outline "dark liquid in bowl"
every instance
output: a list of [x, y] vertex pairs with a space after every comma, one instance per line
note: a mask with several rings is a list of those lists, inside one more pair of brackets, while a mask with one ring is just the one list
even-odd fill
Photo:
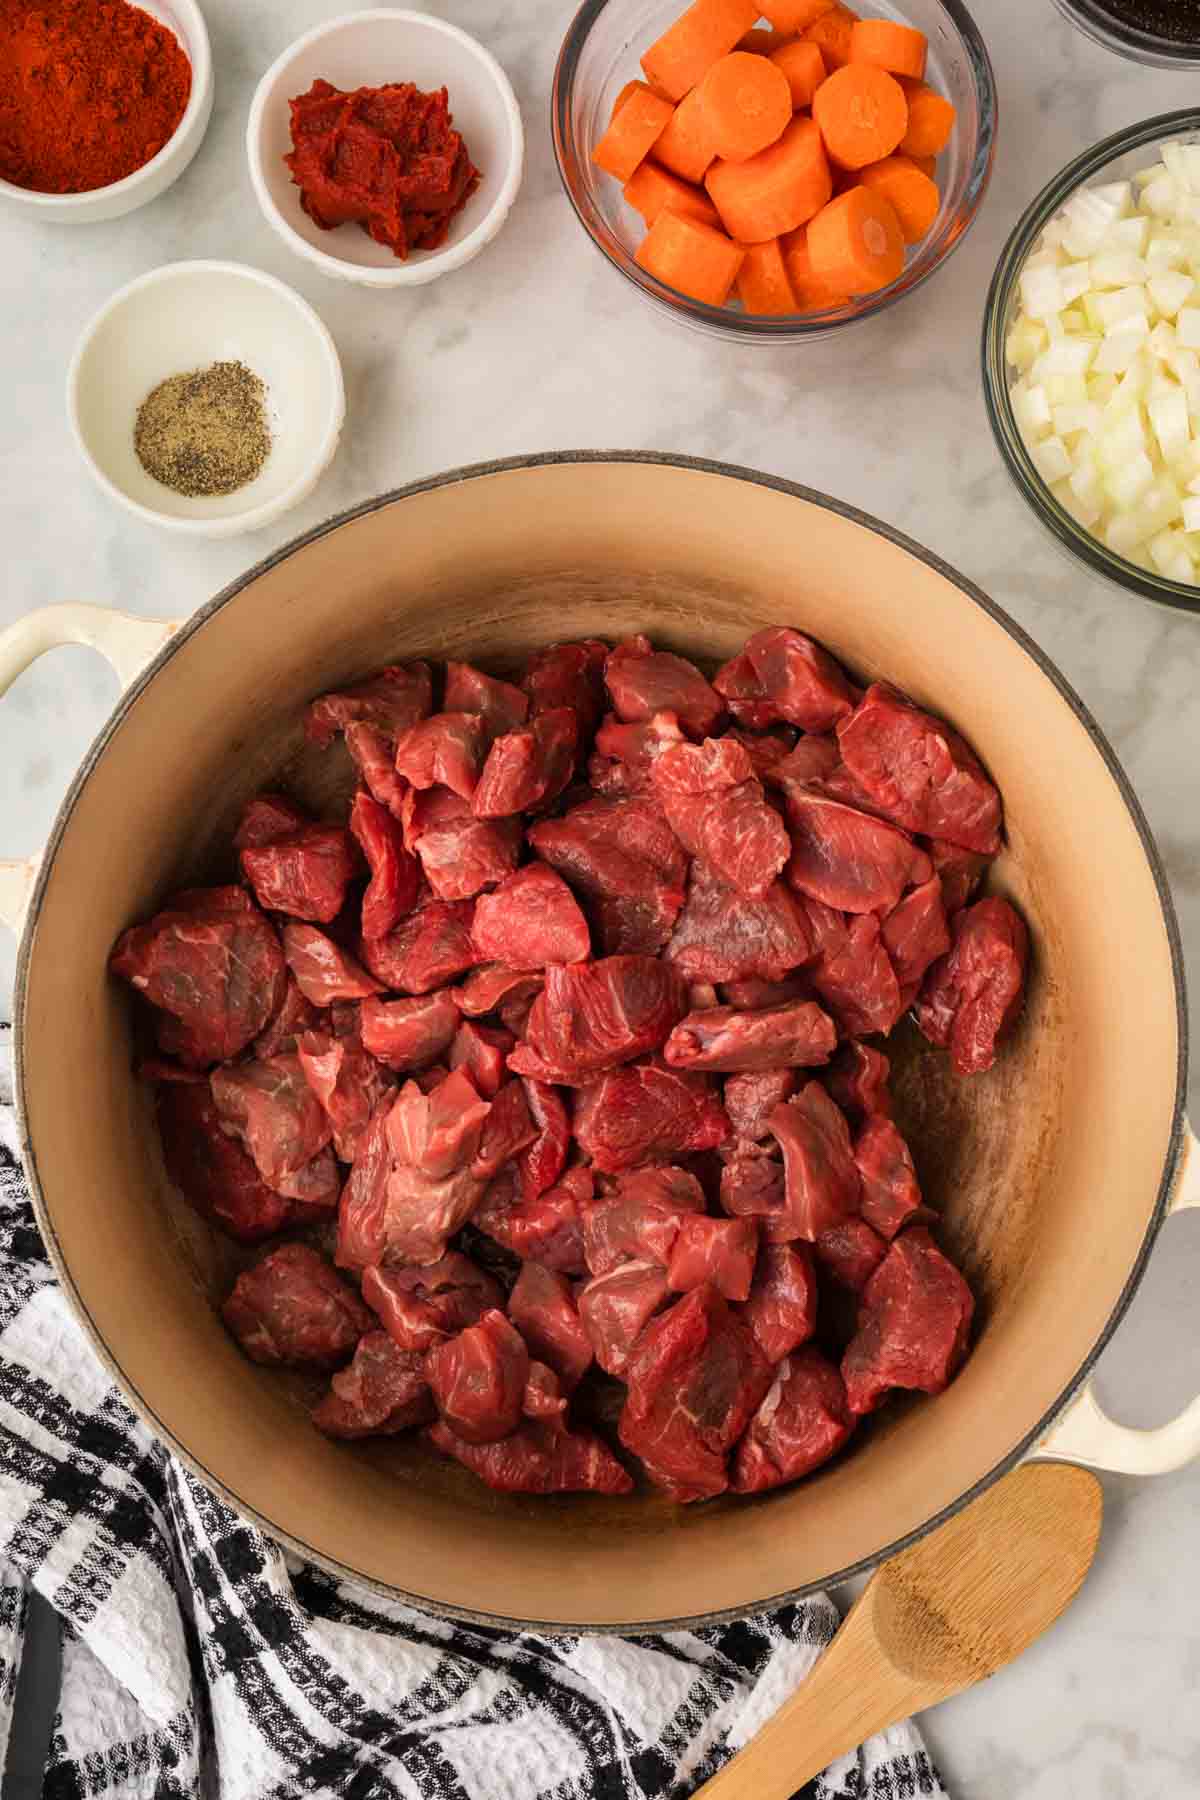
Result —
[[1200, 48], [1200, 0], [1092, 0], [1092, 8], [1098, 14], [1108, 18], [1118, 27], [1161, 39], [1166, 45]]

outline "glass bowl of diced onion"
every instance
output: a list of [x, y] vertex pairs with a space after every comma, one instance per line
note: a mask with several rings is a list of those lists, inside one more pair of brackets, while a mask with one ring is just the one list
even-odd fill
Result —
[[989, 291], [983, 333], [984, 388], [989, 417], [1000, 451], [1021, 492], [1056, 539], [1093, 571], [1150, 600], [1200, 614], [1200, 109], [1185, 109], [1122, 130], [1076, 158], [1031, 203], [1006, 244]]

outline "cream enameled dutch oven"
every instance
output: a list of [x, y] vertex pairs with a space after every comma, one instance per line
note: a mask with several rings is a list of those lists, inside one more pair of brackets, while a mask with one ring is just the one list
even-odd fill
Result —
[[[445, 1611], [562, 1626], [631, 1628], [745, 1611], [867, 1566], [948, 1514], [1022, 1456], [1056, 1454], [1143, 1474], [1175, 1467], [1200, 1451], [1200, 1400], [1162, 1431], [1131, 1432], [1102, 1417], [1085, 1378], [1129, 1300], [1169, 1210], [1200, 1201], [1200, 1180], [1182, 1110], [1186, 1067], [1181, 949], [1162, 869], [1135, 798], [1102, 734], [1054, 668], [999, 609], [934, 557], [853, 510], [768, 477], [683, 459], [599, 454], [534, 458], [464, 470], [364, 505], [271, 557], [182, 625], [153, 624], [79, 605], [33, 614], [0, 638], [0, 685], [56, 643], [89, 642], [112, 661], [127, 690], [70, 788], [41, 861], [3, 869], [3, 914], [21, 934], [16, 1014], [17, 1084], [24, 1152], [40, 1223], [64, 1287], [99, 1353], [139, 1413], [211, 1487], [305, 1557]], [[901, 1033], [895, 1048], [899, 1114], [949, 1244], [979, 1295], [978, 1345], [946, 1395], [891, 1408], [827, 1471], [777, 1494], [677, 1510], [653, 1499], [498, 1497], [415, 1444], [333, 1445], [309, 1427], [288, 1379], [246, 1363], [216, 1316], [235, 1253], [203, 1228], [166, 1183], [148, 1093], [133, 1077], [129, 995], [105, 971], [112, 940], [177, 887], [212, 877], [244, 800], [281, 776], [315, 803], [349, 780], [348, 764], [303, 746], [304, 703], [385, 663], [418, 656], [468, 658], [503, 673], [548, 640], [640, 632], [712, 665], [767, 623], [797, 624], [826, 643], [864, 680], [884, 674], [963, 729], [1005, 796], [1008, 844], [991, 877], [1029, 919], [1035, 952], [1027, 1013], [991, 1075], [959, 1081], [942, 1056]]]

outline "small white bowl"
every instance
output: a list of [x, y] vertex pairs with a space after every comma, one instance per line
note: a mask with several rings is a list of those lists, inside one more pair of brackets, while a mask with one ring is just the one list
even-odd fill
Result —
[[[88, 325], [76, 349], [68, 375], [68, 411], [75, 440], [96, 481], [110, 496], [140, 518], [178, 532], [219, 538], [257, 529], [276, 519], [309, 494], [335, 454], [345, 414], [344, 384], [336, 347], [325, 325], [307, 302], [278, 279], [249, 266], [216, 261], [193, 261], [167, 265], [137, 279], [116, 293]], [[239, 360], [261, 377], [266, 387], [273, 446], [258, 477], [227, 496], [185, 497], [153, 479], [143, 468], [134, 449], [133, 432], [138, 409], [151, 390], [170, 375], [201, 369], [221, 360]]]
[[196, 0], [137, 0], [140, 7], [175, 33], [191, 62], [192, 80], [188, 104], [175, 132], [155, 157], [121, 181], [76, 194], [57, 194], [34, 191], [0, 179], [0, 196], [23, 206], [56, 223], [94, 223], [121, 217], [157, 198], [178, 179], [192, 161], [204, 137], [211, 116], [214, 92], [211, 51], [205, 21]]
[[[259, 83], [249, 112], [247, 150], [252, 181], [265, 218], [290, 247], [330, 276], [366, 286], [388, 288], [424, 284], [471, 261], [498, 234], [514, 202], [524, 169], [524, 134], [519, 107], [507, 76], [489, 51], [456, 26], [421, 12], [383, 8], [338, 17], [306, 33], [277, 59]], [[282, 159], [292, 150], [289, 99], [304, 94], [319, 77], [344, 90], [407, 81], [426, 91], [447, 87], [453, 121], [483, 177], [478, 188], [452, 222], [445, 245], [436, 250], [414, 250], [404, 262], [352, 222], [327, 232], [316, 225], [301, 208], [300, 193]]]

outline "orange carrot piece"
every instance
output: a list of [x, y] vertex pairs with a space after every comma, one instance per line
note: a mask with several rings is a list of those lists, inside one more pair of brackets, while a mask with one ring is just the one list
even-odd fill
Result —
[[714, 62], [731, 51], [759, 17], [758, 0], [694, 0], [692, 4], [642, 56], [641, 65], [647, 80], [677, 103], [697, 85]]
[[836, 8], [837, 0], [768, 0], [767, 4], [761, 7], [762, 14], [775, 29], [792, 34], [804, 31], [818, 19]]
[[908, 124], [908, 105], [903, 91], [893, 76], [869, 65], [849, 64], [830, 75], [817, 91], [813, 101], [813, 118], [819, 127], [829, 158], [844, 167], [857, 170], [890, 155], [900, 144]]
[[884, 196], [858, 185], [834, 199], [810, 221], [807, 242], [813, 273], [835, 288], [856, 295], [868, 294], [886, 286], [899, 277], [904, 265], [904, 239], [894, 209]]
[[779, 240], [785, 267], [798, 312], [831, 310], [847, 303], [850, 295], [844, 290], [840, 291], [826, 280], [814, 274], [808, 247], [808, 226], [804, 225]]
[[653, 152], [654, 160], [685, 181], [700, 183], [714, 159], [715, 153], [697, 89], [693, 89], [676, 107], [671, 119], [656, 142]]
[[875, 66], [897, 76], [903, 76], [920, 81], [924, 78], [927, 48], [927, 40], [924, 34], [915, 28], [883, 18], [859, 19], [853, 26], [850, 41], [850, 62]]
[[782, 71], [767, 57], [735, 51], [714, 63], [699, 86], [700, 106], [717, 156], [729, 162], [744, 162], [777, 141], [791, 120], [793, 109], [790, 87]]
[[935, 178], [937, 158], [932, 155], [920, 155], [909, 152], [902, 152], [910, 162], [931, 180]]
[[728, 233], [740, 243], [751, 244], [782, 235], [807, 221], [827, 203], [832, 191], [832, 178], [818, 129], [810, 118], [795, 117], [777, 142], [744, 163], [714, 162], [705, 183]]
[[956, 118], [956, 110], [950, 101], [922, 83], [905, 94], [908, 107], [908, 125], [898, 147], [906, 154], [936, 157], [946, 146], [952, 133]]
[[652, 159], [645, 159], [623, 189], [624, 199], [642, 215], [648, 228], [652, 226], [661, 212], [668, 207], [680, 215], [694, 217], [716, 229], [721, 229], [721, 221], [715, 207], [704, 190], [659, 167]]
[[794, 110], [810, 107], [817, 88], [827, 77], [823, 58], [818, 45], [803, 39], [796, 39], [786, 44], [772, 54], [771, 59], [782, 71], [789, 84]]
[[641, 83], [625, 101], [592, 151], [592, 161], [622, 182], [627, 182], [662, 132], [672, 115], [671, 103], [662, 99]]
[[636, 253], [635, 262], [662, 282], [693, 298], [715, 306], [722, 306], [729, 296], [745, 255], [744, 248], [735, 244], [723, 233], [694, 219], [666, 209], [660, 213]]
[[940, 195], [936, 183], [904, 155], [894, 155], [859, 170], [857, 179], [862, 185], [883, 196], [890, 202], [896, 214], [905, 243], [911, 245], [923, 238], [934, 223], [940, 207]]
[[746, 313], [772, 315], [790, 314], [796, 310], [796, 304], [782, 254], [778, 237], [749, 246], [737, 278], [738, 294]]
[[735, 47], [736, 51], [770, 56], [783, 45], [793, 41], [795, 34], [770, 27], [757, 26], [747, 33]]
[[644, 82], [636, 80], [631, 80], [624, 85], [617, 95], [610, 114], [610, 124], [627, 100], [636, 92], [651, 92], [655, 91]]
[[831, 73], [848, 64], [852, 29], [859, 16], [846, 6], [835, 4], [833, 8], [819, 16], [802, 34], [806, 39], [817, 44], [821, 50], [827, 70]]

